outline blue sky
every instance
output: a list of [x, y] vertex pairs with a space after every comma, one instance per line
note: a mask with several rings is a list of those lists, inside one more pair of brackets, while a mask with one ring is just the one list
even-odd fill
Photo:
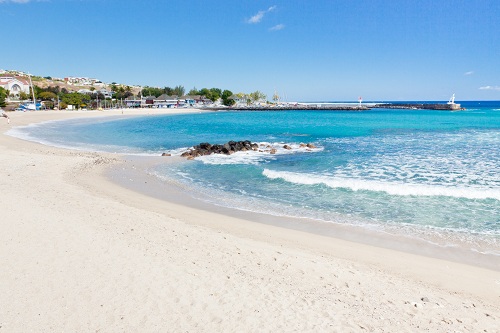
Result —
[[0, 0], [0, 15], [3, 27], [2, 51], [0, 57], [0, 69], [16, 69], [44, 76], [84, 76], [133, 85], [170, 86], [182, 85], [188, 90], [192, 88], [214, 87], [239, 92], [263, 91], [270, 98], [275, 90], [289, 101], [355, 101], [360, 95], [365, 100], [446, 100], [455, 92], [458, 100], [500, 100], [500, 0], [287, 0], [251, 1], [163, 0]]

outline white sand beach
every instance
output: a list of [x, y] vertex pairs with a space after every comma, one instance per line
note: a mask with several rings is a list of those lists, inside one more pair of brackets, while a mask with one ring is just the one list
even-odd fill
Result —
[[[0, 117], [0, 270], [0, 332], [344, 332], [500, 332], [500, 272], [470, 265], [422, 256], [273, 226], [197, 209], [149, 197], [112, 183], [103, 172], [123, 160], [120, 155], [60, 149], [18, 139], [3, 134], [12, 127], [56, 119], [121, 115], [121, 111], [41, 111], [37, 112], [10, 112], [10, 124]], [[133, 110], [124, 114], [171, 112], [155, 110]], [[188, 109], [175, 111], [200, 112]]]

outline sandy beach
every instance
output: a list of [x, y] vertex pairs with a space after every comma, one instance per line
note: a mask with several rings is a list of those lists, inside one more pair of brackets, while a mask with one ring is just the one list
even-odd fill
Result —
[[[38, 112], [9, 112], [11, 123], [0, 117], [0, 185], [1, 201], [0, 224], [0, 332], [354, 332], [500, 332], [500, 272], [467, 264], [443, 260], [274, 226], [220, 214], [215, 210], [201, 210], [147, 196], [116, 184], [104, 175], [110, 167], [123, 163], [122, 155], [76, 151], [45, 146], [4, 135], [10, 128], [49, 120], [120, 115], [121, 111], [42, 111]], [[169, 113], [173, 110], [124, 111], [125, 115]], [[181, 112], [200, 112], [194, 109]]]

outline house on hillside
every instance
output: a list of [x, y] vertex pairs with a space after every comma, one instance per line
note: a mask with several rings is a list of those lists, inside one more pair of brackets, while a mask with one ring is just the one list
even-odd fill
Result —
[[0, 87], [4, 88], [4, 89], [9, 91], [8, 101], [11, 98], [18, 100], [21, 93], [30, 94], [30, 85], [28, 81], [22, 77], [6, 76], [0, 76]]
[[103, 89], [99, 89], [101, 90], [96, 90], [95, 93], [101, 94], [103, 95], [105, 99], [112, 99], [114, 92], [109, 90]]
[[80, 77], [67, 77], [63, 78], [64, 82], [70, 85], [105, 85], [99, 80], [94, 78]]
[[78, 93], [83, 94], [91, 95], [94, 93], [91, 90], [87, 89], [81, 89], [77, 91]]

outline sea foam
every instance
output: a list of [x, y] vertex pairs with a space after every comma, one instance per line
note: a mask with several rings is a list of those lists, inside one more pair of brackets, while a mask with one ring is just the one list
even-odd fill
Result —
[[332, 176], [311, 174], [283, 171], [276, 171], [265, 168], [262, 174], [269, 179], [281, 179], [287, 182], [304, 185], [325, 185], [331, 188], [341, 188], [356, 191], [369, 191], [384, 192], [391, 195], [406, 196], [443, 196], [472, 199], [493, 199], [500, 200], [500, 189], [474, 189], [462, 187], [448, 187], [436, 185], [428, 185], [405, 183], [385, 182], [361, 179], [351, 179]]

